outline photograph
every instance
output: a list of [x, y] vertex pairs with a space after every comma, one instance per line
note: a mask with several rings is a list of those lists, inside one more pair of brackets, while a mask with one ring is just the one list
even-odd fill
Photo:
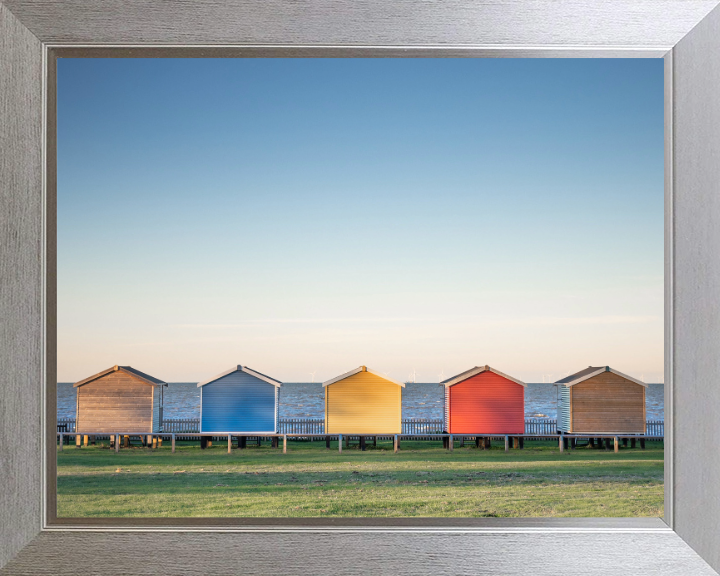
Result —
[[57, 518], [610, 518], [664, 517], [665, 275], [664, 61], [660, 58], [62, 58], [57, 59]]

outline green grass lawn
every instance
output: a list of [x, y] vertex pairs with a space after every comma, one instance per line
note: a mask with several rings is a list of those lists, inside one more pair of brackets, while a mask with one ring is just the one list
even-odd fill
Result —
[[622, 448], [619, 453], [585, 447], [560, 453], [555, 442], [527, 442], [524, 449], [507, 452], [499, 445], [489, 450], [456, 447], [453, 453], [443, 449], [439, 442], [403, 442], [401, 452], [394, 455], [391, 442], [381, 442], [363, 452], [353, 447], [338, 454], [336, 441], [328, 451], [323, 442], [288, 441], [288, 454], [263, 444], [228, 454], [226, 442], [201, 451], [196, 443], [178, 443], [176, 454], [172, 454], [168, 443], [154, 451], [140, 447], [121, 449], [118, 454], [105, 445], [77, 449], [71, 445], [58, 454], [57, 512], [59, 517], [537, 517], [663, 516], [663, 444], [649, 441], [646, 450]]

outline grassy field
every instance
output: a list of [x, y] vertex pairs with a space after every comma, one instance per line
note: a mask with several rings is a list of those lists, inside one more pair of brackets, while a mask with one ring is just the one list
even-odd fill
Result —
[[400, 453], [394, 455], [391, 442], [381, 442], [361, 453], [357, 448], [326, 450], [324, 442], [288, 442], [288, 454], [267, 445], [228, 452], [226, 443], [201, 451], [196, 443], [179, 444], [174, 455], [167, 444], [154, 451], [140, 447], [121, 449], [118, 455], [105, 445], [78, 449], [70, 445], [58, 454], [58, 517], [190, 517], [353, 517], [592, 517], [663, 516], [663, 444], [649, 441], [646, 449], [621, 449], [619, 453], [583, 447], [560, 454], [555, 442], [528, 442], [523, 450], [505, 451], [500, 445], [490, 450], [456, 447], [453, 452], [442, 449], [440, 443], [404, 441]]

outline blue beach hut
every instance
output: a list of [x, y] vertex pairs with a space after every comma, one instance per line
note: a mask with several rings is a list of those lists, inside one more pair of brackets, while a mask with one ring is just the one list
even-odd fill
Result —
[[247, 367], [239, 365], [227, 371], [199, 384], [201, 417], [200, 432], [231, 432], [249, 435], [253, 433], [273, 433], [277, 431], [278, 408], [278, 398], [281, 382]]

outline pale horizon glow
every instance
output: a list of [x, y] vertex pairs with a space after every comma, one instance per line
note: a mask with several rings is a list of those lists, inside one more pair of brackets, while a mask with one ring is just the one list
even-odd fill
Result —
[[240, 363], [285, 382], [325, 381], [363, 364], [398, 380], [434, 382], [485, 363], [525, 382], [551, 381], [591, 365], [607, 365], [648, 383], [663, 382], [663, 63], [661, 59], [354, 59], [59, 59], [58, 64], [58, 382], [75, 382], [116, 364], [131, 366], [169, 382], [198, 382]]

